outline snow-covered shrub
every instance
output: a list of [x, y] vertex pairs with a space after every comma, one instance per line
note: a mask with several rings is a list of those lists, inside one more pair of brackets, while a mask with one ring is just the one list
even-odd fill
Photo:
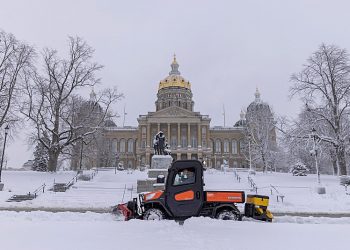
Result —
[[296, 163], [290, 170], [290, 171], [293, 175], [294, 176], [306, 176], [309, 171], [309, 170], [306, 166], [306, 165], [300, 162]]

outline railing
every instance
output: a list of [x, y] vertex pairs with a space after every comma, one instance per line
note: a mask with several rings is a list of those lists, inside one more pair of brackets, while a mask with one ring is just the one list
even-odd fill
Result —
[[282, 204], [285, 196], [279, 192], [275, 186], [271, 185], [270, 184], [271, 189], [270, 190], [272, 196], [273, 194], [273, 189], [276, 193], [277, 201], [278, 203], [280, 198], [282, 202]]
[[[38, 193], [42, 191], [42, 193], [45, 193], [45, 189], [46, 185], [45, 183], [43, 184], [39, 187], [33, 192], [35, 199], [38, 195]], [[29, 191], [29, 196], [31, 194]]]
[[76, 181], [77, 183], [78, 177], [80, 174], [81, 173], [77, 173], [67, 184], [66, 182], [66, 186], [67, 190], [70, 186], [72, 186]]
[[248, 182], [250, 185], [253, 191], [257, 192], [256, 193], [257, 195], [258, 189], [258, 188], [253, 179], [249, 176], [248, 177]]
[[235, 177], [240, 184], [241, 178], [238, 174], [236, 170], [234, 168], [233, 172]]

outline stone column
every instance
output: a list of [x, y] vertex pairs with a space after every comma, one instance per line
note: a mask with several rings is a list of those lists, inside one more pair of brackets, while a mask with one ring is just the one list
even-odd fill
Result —
[[178, 148], [182, 147], [181, 146], [181, 127], [179, 122], [178, 124], [178, 142], [177, 140]]
[[198, 148], [201, 148], [202, 147], [201, 143], [202, 144], [201, 140], [202, 136], [201, 131], [201, 125], [199, 122], [197, 130], [197, 136], [198, 140], [197, 138]]
[[147, 143], [146, 142], [147, 148], [150, 148], [150, 144], [151, 138], [150, 137], [151, 131], [150, 133], [151, 128], [151, 124], [147, 124], [147, 139], [146, 137]]
[[206, 134], [207, 147], [209, 147], [210, 143], [209, 136], [209, 125], [205, 128], [207, 129]]
[[171, 133], [170, 128], [171, 130], [170, 123], [168, 123], [168, 127], [167, 138], [169, 146], [170, 144], [170, 137]]
[[188, 143], [188, 147], [191, 147], [190, 132], [190, 128], [191, 124], [189, 123], [188, 122], [187, 136]]
[[157, 130], [158, 128], [157, 133], [160, 131], [160, 123], [156, 124], [158, 125]]

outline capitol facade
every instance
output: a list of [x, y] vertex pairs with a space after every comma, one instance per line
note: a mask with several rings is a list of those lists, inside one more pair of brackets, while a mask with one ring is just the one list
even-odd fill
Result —
[[108, 126], [104, 128], [103, 136], [106, 143], [110, 145], [109, 149], [118, 162], [122, 162], [124, 167], [133, 168], [143, 165], [149, 165], [153, 154], [153, 138], [160, 130], [164, 133], [171, 150], [171, 155], [175, 160], [180, 159], [197, 159], [205, 162], [208, 167], [219, 167], [226, 161], [230, 167], [248, 167], [247, 157], [243, 155], [243, 150], [241, 146], [243, 145], [245, 120], [245, 113], [241, 111], [240, 120], [232, 127], [211, 126], [211, 121], [210, 117], [194, 110], [194, 106], [193, 95], [191, 89], [191, 83], [182, 76], [179, 71], [179, 65], [174, 55], [174, 57], [169, 75], [159, 82], [157, 97], [155, 104], [155, 110], [144, 115], [140, 115], [137, 119], [138, 123], [138, 127], [127, 126], [119, 127], [112, 123]]

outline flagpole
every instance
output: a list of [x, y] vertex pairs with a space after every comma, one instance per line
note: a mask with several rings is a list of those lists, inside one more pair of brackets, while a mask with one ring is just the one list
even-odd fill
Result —
[[125, 106], [124, 104], [123, 118], [123, 128], [125, 125], [125, 116], [127, 113], [125, 111]]
[[224, 123], [224, 127], [226, 127], [225, 114], [225, 107], [223, 103], [223, 111]]

